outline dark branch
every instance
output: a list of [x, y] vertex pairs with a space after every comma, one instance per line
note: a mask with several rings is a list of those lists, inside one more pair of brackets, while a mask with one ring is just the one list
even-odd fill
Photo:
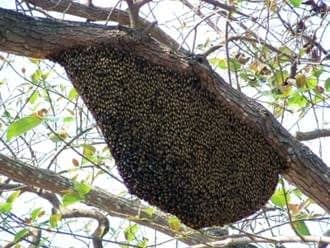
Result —
[[[147, 226], [171, 236], [175, 236], [178, 235], [169, 228], [167, 221], [167, 216], [156, 210], [151, 220], [144, 210], [149, 207], [112, 194], [103, 190], [98, 188], [93, 188], [86, 197], [85, 203], [107, 212], [111, 216], [129, 219], [139, 224]], [[1, 174], [23, 184], [39, 188], [62, 195], [69, 190], [74, 190], [72, 182], [68, 179], [48, 170], [33, 167], [20, 161], [14, 160], [4, 155], [0, 154], [0, 174]], [[190, 245], [213, 241], [198, 232], [191, 229], [186, 229], [190, 234], [180, 238], [182, 241]]]
[[[25, 2], [30, 3], [45, 10], [50, 11], [65, 13], [75, 16], [85, 18], [89, 20], [96, 21], [112, 21], [117, 22], [121, 25], [130, 26], [130, 17], [128, 12], [114, 8], [101, 8], [93, 5], [89, 6], [84, 5], [74, 1], [68, 0], [24, 0]], [[140, 17], [136, 20], [137, 26], [142, 27], [152, 27], [148, 30], [150, 35], [160, 42], [166, 45], [174, 50], [178, 49], [180, 45], [177, 41], [173, 39], [157, 26], [144, 19]], [[139, 6], [146, 3], [142, 1], [137, 3]]]
[[[202, 244], [191, 246], [191, 248], [201, 248], [214, 247], [221, 248], [230, 246], [248, 244], [252, 242], [253, 243], [275, 243], [273, 244], [282, 243], [300, 243], [302, 242], [300, 238], [295, 236], [284, 236], [265, 238], [246, 237], [242, 237], [238, 234], [237, 237], [231, 237], [223, 240], [205, 244]], [[312, 242], [315, 243], [321, 242], [330, 244], [330, 238], [326, 236], [304, 236], [305, 240], [310, 243]]]
[[266, 140], [279, 155], [287, 161], [287, 168], [282, 173], [287, 179], [298, 187], [303, 192], [326, 210], [330, 212], [330, 200], [329, 196], [330, 180], [330, 171], [326, 164], [307, 147], [300, 143], [284, 128], [280, 125], [270, 112], [256, 102], [230, 87], [223, 79], [204, 66], [180, 54], [176, 54], [153, 40], [138, 35], [132, 30], [125, 28], [106, 27], [97, 25], [68, 22], [59, 22], [52, 20], [27, 17], [12, 11], [0, 9], [0, 50], [21, 55], [43, 58], [47, 58], [73, 46], [81, 45], [86, 46], [106, 42], [117, 49], [129, 52], [150, 62], [176, 72], [181, 75], [193, 75], [197, 77], [204, 88], [214, 95], [235, 113], [235, 117], [243, 122], [252, 129], [258, 129], [264, 136]]
[[307, 132], [296, 132], [296, 138], [301, 141], [305, 141], [319, 138], [324, 137], [329, 137], [330, 135], [330, 129], [319, 129], [315, 130]]
[[81, 218], [79, 217], [91, 218], [97, 220], [98, 224], [96, 229], [95, 230], [92, 235], [93, 244], [94, 248], [101, 248], [103, 247], [102, 242], [102, 238], [109, 230], [109, 222], [105, 215], [96, 209], [86, 208], [78, 208], [80, 209], [74, 208], [76, 209], [65, 209], [61, 211], [61, 215], [62, 219], [71, 218]]

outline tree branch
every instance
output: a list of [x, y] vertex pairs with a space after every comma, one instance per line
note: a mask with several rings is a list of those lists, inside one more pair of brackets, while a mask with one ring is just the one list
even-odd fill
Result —
[[[121, 25], [128, 26], [130, 25], [130, 18], [129, 14], [125, 11], [114, 8], [103, 8], [91, 5], [92, 6], [87, 6], [71, 0], [23, 0], [27, 3], [30, 3], [45, 10], [49, 11], [53, 11], [61, 13], [66, 13], [75, 16], [85, 18], [89, 20], [96, 21], [105, 21], [109, 20], [117, 22]], [[174, 50], [176, 50], [180, 47], [179, 43], [168, 35], [156, 25], [140, 17], [135, 20], [138, 27], [151, 27], [148, 30], [151, 36]], [[144, 4], [144, 1], [138, 2], [139, 6]]]
[[[106, 21], [108, 20], [117, 22], [123, 25], [129, 25], [130, 23], [129, 16], [127, 12], [119, 9], [113, 8], [103, 8], [92, 5], [94, 4], [88, 5], [82, 4], [74, 1], [68, 0], [24, 0], [24, 2], [31, 4], [44, 10], [57, 12], [65, 14], [69, 14], [75, 16], [87, 19], [93, 21]], [[111, 14], [109, 17], [109, 12]]]
[[[70, 23], [58, 22], [48, 19], [34, 18], [23, 15], [10, 10], [0, 9], [0, 47], [2, 51], [19, 55], [37, 58], [46, 58], [50, 55], [70, 47], [86, 44], [94, 44], [108, 40], [113, 34], [114, 27], [102, 29], [93, 29], [94, 24], [71, 22]], [[63, 48], [59, 47], [62, 42]], [[44, 37], [45, 35], [50, 37], [48, 38]], [[24, 26], [19, 27], [22, 23]]]
[[296, 136], [297, 140], [301, 141], [305, 141], [319, 138], [323, 137], [327, 137], [330, 136], [330, 129], [318, 129], [316, 130], [315, 130], [307, 132], [296, 132]]
[[[41, 231], [35, 228], [31, 227], [30, 227], [26, 233], [18, 239], [10, 242], [6, 244], [6, 245], [2, 247], [5, 248], [17, 247], [16, 245], [22, 241], [26, 241], [30, 243], [29, 248], [35, 247], [39, 247], [38, 246], [40, 242], [41, 235]], [[31, 241], [28, 241], [27, 238], [31, 236], [32, 237]]]
[[[56, 212], [61, 215], [61, 219], [72, 218], [80, 218], [82, 217], [95, 219], [98, 223], [96, 228], [92, 235], [93, 246], [96, 248], [102, 248], [103, 246], [102, 241], [102, 237], [108, 232], [109, 228], [109, 222], [105, 215], [97, 209], [93, 208], [66, 208], [60, 209], [60, 202], [55, 194], [49, 191], [47, 191], [30, 186], [19, 185], [0, 185], [0, 189], [7, 188], [13, 190], [19, 188], [25, 192], [31, 192], [36, 194], [45, 199], [51, 203], [53, 207], [52, 213]], [[42, 233], [40, 229], [39, 230], [35, 229], [38, 233]]]
[[202, 2], [204, 2], [214, 6], [220, 8], [229, 12], [234, 12], [240, 15], [248, 18], [251, 19], [252, 17], [246, 14], [241, 12], [234, 6], [229, 5], [219, 2], [221, 1], [213, 0], [202, 0]]
[[[121, 197], [114, 195], [99, 188], [94, 188], [86, 195], [85, 203], [107, 212], [110, 216], [128, 219], [137, 223], [151, 228], [173, 237], [177, 236], [178, 232], [173, 232], [168, 225], [167, 220], [167, 216], [157, 210], [151, 220], [144, 210], [148, 208], [147, 206], [133, 202]], [[72, 182], [68, 179], [48, 170], [33, 167], [25, 163], [10, 158], [4, 155], [0, 154], [0, 174], [1, 174], [23, 184], [39, 188], [62, 195], [69, 190], [74, 190]], [[212, 239], [205, 237], [201, 233], [188, 228], [186, 228], [187, 234], [177, 238], [186, 244], [190, 245], [208, 242], [212, 241]]]
[[12, 11], [0, 9], [0, 50], [25, 56], [44, 58], [50, 58], [61, 51], [77, 45], [86, 46], [104, 42], [119, 50], [126, 51], [144, 59], [155, 65], [166, 68], [181, 75], [192, 75], [200, 81], [204, 89], [215, 95], [217, 99], [233, 112], [236, 118], [250, 128], [259, 131], [278, 155], [287, 162], [287, 168], [282, 173], [286, 179], [297, 186], [303, 192], [327, 211], [330, 211], [330, 171], [326, 164], [308, 148], [299, 142], [274, 118], [272, 114], [261, 105], [232, 88], [218, 75], [213, 73], [206, 67], [180, 54], [176, 54], [172, 51], [151, 39], [143, 38], [135, 32], [126, 28], [105, 27], [97, 25], [69, 22], [59, 22], [47, 19], [27, 17]]
[[[303, 241], [299, 238], [301, 237], [293, 236], [284, 236], [265, 238], [260, 238], [254, 237], [252, 238], [244, 236], [244, 237], [237, 235], [237, 237], [233, 236], [229, 238], [222, 240], [205, 244], [201, 244], [192, 246], [189, 248], [199, 248], [216, 247], [218, 248], [227, 247], [231, 245], [241, 245], [251, 243], [275, 243], [273, 244], [280, 243], [294, 243], [298, 242], [300, 243]], [[315, 242], [313, 243], [321, 242], [330, 244], [330, 237], [322, 236], [304, 236], [305, 241], [308, 242]]]
[[133, 28], [143, 28], [143, 25], [141, 26], [142, 23], [138, 20], [140, 19], [139, 14], [140, 8], [145, 4], [151, 1], [152, 0], [142, 0], [138, 1], [132, 0], [126, 0], [126, 2], [128, 6], [128, 12], [130, 19], [130, 27]]
[[92, 235], [93, 244], [94, 248], [101, 248], [103, 247], [102, 242], [102, 237], [108, 232], [109, 228], [109, 222], [105, 215], [96, 209], [84, 208], [85, 209], [79, 208], [80, 209], [76, 208], [72, 209], [64, 209], [61, 211], [61, 215], [62, 219], [69, 218], [81, 218], [79, 217], [91, 218], [97, 220], [98, 224], [96, 229], [95, 230]]

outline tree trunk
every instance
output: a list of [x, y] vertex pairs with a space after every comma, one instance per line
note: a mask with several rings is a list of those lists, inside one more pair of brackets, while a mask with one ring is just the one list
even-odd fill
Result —
[[[219, 76], [212, 72], [205, 66], [186, 57], [182, 54], [171, 51], [154, 40], [127, 28], [121, 27], [107, 27], [91, 24], [71, 22], [29, 17], [9, 10], [0, 9], [0, 50], [6, 52], [24, 56], [39, 58], [50, 58], [66, 49], [77, 46], [87, 46], [99, 43], [107, 43], [119, 49], [128, 51], [153, 63], [177, 72], [181, 74], [195, 75], [206, 89], [215, 94], [218, 99], [226, 103], [239, 119], [254, 129], [260, 130], [267, 141], [280, 156], [287, 161], [287, 167], [282, 173], [285, 178], [295, 185], [304, 193], [311, 198], [328, 212], [330, 211], [330, 174], [329, 169], [323, 161], [308, 148], [299, 142], [284, 128], [278, 123], [271, 113], [258, 103], [232, 88]], [[4, 174], [0, 169], [0, 173]]]

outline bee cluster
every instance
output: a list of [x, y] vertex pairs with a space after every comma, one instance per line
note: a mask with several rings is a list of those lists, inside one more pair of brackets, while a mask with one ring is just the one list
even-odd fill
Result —
[[153, 205], [180, 218], [182, 222], [193, 228], [199, 228], [230, 223], [252, 214], [265, 204], [272, 194], [277, 184], [279, 171], [285, 163], [266, 141], [261, 132], [252, 128], [235, 116], [231, 109], [205, 89], [201, 88], [197, 77], [193, 75], [184, 75], [148, 61], [129, 52], [120, 51], [105, 44], [95, 46], [74, 48], [63, 52], [53, 59], [64, 66], [70, 79], [94, 117], [102, 132], [116, 162], [119, 171], [130, 193], [134, 194]]

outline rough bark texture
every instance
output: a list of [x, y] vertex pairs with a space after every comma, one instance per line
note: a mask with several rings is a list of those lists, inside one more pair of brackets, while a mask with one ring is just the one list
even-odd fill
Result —
[[0, 9], [0, 50], [18, 55], [42, 58], [47, 58], [59, 53], [63, 50], [80, 45], [86, 46], [105, 42], [120, 50], [127, 49], [135, 54], [153, 63], [180, 73], [197, 75], [202, 84], [202, 86], [222, 101], [226, 102], [228, 107], [234, 112], [237, 117], [253, 128], [260, 129], [266, 140], [281, 157], [287, 161], [287, 169], [282, 173], [286, 178], [327, 211], [330, 211], [330, 175], [328, 167], [308, 148], [299, 142], [287, 132], [264, 107], [232, 88], [220, 77], [210, 72], [205, 66], [187, 58], [180, 53], [176, 54], [163, 47], [158, 43], [135, 32], [125, 28], [108, 27], [86, 24], [67, 22], [60, 22], [51, 20], [32, 18], [10, 11]]
[[329, 137], [330, 135], [330, 129], [316, 129], [316, 130], [305, 132], [296, 132], [296, 137], [299, 141], [303, 141], [312, 140], [318, 138], [325, 137]]
[[[122, 25], [130, 26], [130, 20], [129, 13], [125, 11], [119, 9], [113, 8], [102, 8], [95, 6], [87, 6], [83, 4], [69, 0], [29, 0], [23, 0], [27, 3], [32, 4], [41, 8], [48, 11], [53, 11], [61, 13], [71, 14], [77, 16], [93, 21], [114, 21]], [[158, 40], [170, 47], [177, 50], [180, 46], [177, 42], [158, 27], [155, 23], [151, 23], [144, 19], [139, 17], [137, 21], [137, 26], [147, 27], [149, 33]]]
[[[172, 236], [176, 236], [176, 233], [167, 225], [167, 216], [159, 211], [156, 211], [151, 218], [144, 210], [149, 207], [112, 194], [99, 188], [94, 188], [86, 195], [85, 202], [87, 204], [98, 208], [106, 212], [111, 216], [129, 219], [135, 222]], [[21, 183], [43, 189], [62, 195], [69, 190], [74, 190], [72, 182], [68, 179], [48, 170], [37, 168], [16, 160], [10, 158], [4, 155], [0, 154], [0, 174], [1, 174]], [[214, 239], [209, 238], [201, 233], [187, 228], [187, 235], [178, 239], [190, 245], [214, 241]]]

